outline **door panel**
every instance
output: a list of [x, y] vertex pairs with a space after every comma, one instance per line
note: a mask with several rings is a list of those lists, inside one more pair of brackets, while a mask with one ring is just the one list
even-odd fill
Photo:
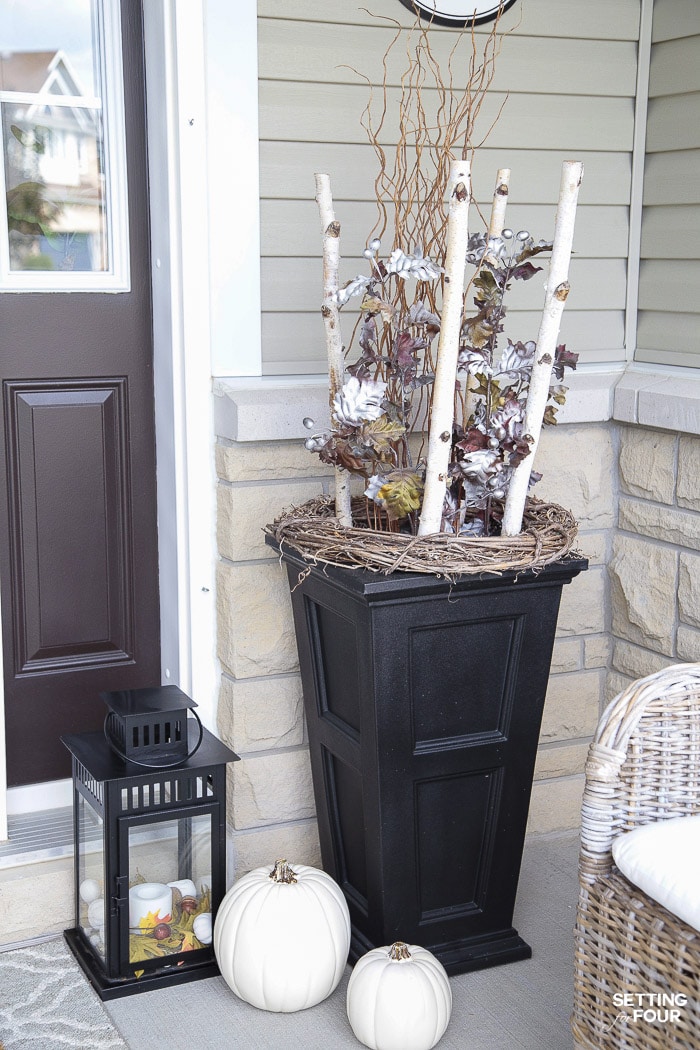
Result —
[[[11, 525], [14, 542], [12, 576], [15, 586], [15, 603], [11, 611], [16, 642], [15, 667], [17, 675], [92, 667], [131, 659], [134, 643], [130, 612], [133, 607], [130, 522], [126, 511], [129, 505], [129, 462], [126, 435], [126, 382], [123, 378], [112, 381], [5, 383]], [[68, 600], [67, 583], [81, 601]]]
[[20, 292], [0, 296], [0, 349], [3, 424], [0, 436], [0, 460], [5, 466], [5, 484], [0, 486], [0, 572], [2, 593], [8, 785], [30, 783], [70, 776], [69, 755], [60, 743], [60, 734], [99, 729], [105, 714], [98, 692], [160, 684], [160, 666], [152, 344], [141, 10], [140, 0], [121, 0], [128, 199], [130, 288], [124, 292]]

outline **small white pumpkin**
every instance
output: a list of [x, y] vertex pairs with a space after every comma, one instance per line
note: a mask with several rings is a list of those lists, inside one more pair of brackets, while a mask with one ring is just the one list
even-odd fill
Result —
[[321, 1002], [337, 987], [346, 965], [350, 942], [350, 919], [347, 904], [340, 888], [324, 871], [308, 866], [295, 864], [293, 870], [285, 860], [278, 860], [271, 871], [269, 867], [255, 869], [237, 881], [227, 893], [217, 913], [214, 928], [214, 951], [223, 978], [235, 994], [257, 1008], [277, 1012], [290, 1012], [305, 1009]]
[[396, 942], [392, 945], [373, 949], [358, 960], [351, 975], [347, 991], [347, 1015], [356, 1038], [372, 1050], [429, 1050], [437, 1044], [446, 1030], [451, 1015], [452, 997], [448, 976], [443, 966], [433, 954], [419, 946]]

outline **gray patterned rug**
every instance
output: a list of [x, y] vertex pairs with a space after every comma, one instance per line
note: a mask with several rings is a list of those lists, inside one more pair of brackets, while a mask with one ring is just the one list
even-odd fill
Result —
[[101, 1002], [82, 973], [62, 938], [0, 954], [0, 1048], [7, 1050], [128, 1050], [127, 1045], [112, 1023]]

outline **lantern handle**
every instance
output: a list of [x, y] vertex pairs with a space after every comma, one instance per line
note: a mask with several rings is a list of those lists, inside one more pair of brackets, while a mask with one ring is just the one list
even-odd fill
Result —
[[193, 757], [202, 743], [204, 730], [201, 720], [194, 709], [190, 709], [198, 725], [198, 739], [194, 747], [188, 752], [184, 758], [180, 758], [176, 761], [164, 764], [156, 764], [140, 761], [128, 756], [123, 752], [115, 741], [110, 730], [110, 721], [116, 714], [112, 711], [108, 711], [104, 723], [104, 736], [111, 750], [124, 761], [151, 770], [166, 770], [180, 766]]

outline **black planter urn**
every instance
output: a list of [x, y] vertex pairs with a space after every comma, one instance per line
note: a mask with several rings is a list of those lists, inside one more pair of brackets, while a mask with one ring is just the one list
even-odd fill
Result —
[[283, 550], [290, 585], [307, 721], [323, 866], [344, 890], [352, 920], [351, 961], [373, 948], [400, 940], [421, 945], [435, 954], [451, 975], [530, 957], [531, 950], [512, 925], [537, 747], [562, 587], [588, 566], [584, 559], [567, 558], [539, 570], [479, 577], [463, 576], [454, 583], [424, 574], [395, 573], [386, 576], [365, 571], [310, 564], [296, 553]]

